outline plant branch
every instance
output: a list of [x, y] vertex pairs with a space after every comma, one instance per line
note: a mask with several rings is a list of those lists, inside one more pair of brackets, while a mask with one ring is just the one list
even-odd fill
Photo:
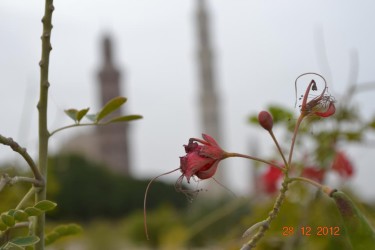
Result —
[[64, 126], [53, 131], [49, 134], [50, 137], [59, 132], [66, 129], [75, 127], [86, 126], [103, 125], [105, 124], [93, 123], [79, 123], [77, 124], [73, 124], [65, 126]]
[[44, 181], [42, 176], [38, 168], [33, 160], [29, 154], [27, 153], [26, 148], [21, 147], [20, 145], [11, 138], [7, 138], [1, 135], [0, 136], [0, 143], [4, 145], [8, 146], [14, 151], [18, 153], [22, 156], [29, 166], [36, 180], [33, 182], [35, 186], [42, 186], [44, 185]]
[[[49, 75], [49, 58], [52, 48], [50, 40], [52, 28], [52, 14], [54, 10], [53, 0], [45, 0], [44, 15], [42, 19], [43, 29], [41, 38], [42, 42], [42, 46], [41, 59], [39, 64], [40, 68], [40, 90], [39, 101], [37, 106], [39, 115], [38, 119], [39, 131], [39, 170], [47, 183], [47, 168], [48, 146], [49, 133], [47, 126], [47, 111], [48, 101]], [[45, 213], [44, 213], [37, 217], [35, 228], [35, 234], [40, 240], [35, 246], [35, 250], [44, 250]], [[35, 203], [46, 199], [46, 187], [44, 186], [35, 194]]]
[[36, 192], [36, 188], [35, 187], [31, 187], [30, 190], [29, 190], [18, 204], [15, 209], [17, 210], [22, 208], [27, 200], [31, 198], [35, 193]]

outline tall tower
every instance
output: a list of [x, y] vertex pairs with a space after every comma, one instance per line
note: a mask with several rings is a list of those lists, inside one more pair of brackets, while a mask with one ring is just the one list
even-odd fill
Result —
[[[130, 168], [129, 166], [130, 162], [128, 150], [128, 125], [125, 123], [115, 123], [104, 126], [97, 126], [97, 130], [99, 137], [99, 144], [100, 160], [115, 172], [125, 175], [129, 175]], [[121, 95], [120, 77], [121, 75], [119, 70], [115, 66], [113, 60], [113, 51], [111, 39], [107, 36], [102, 40], [103, 63], [99, 72], [98, 76], [100, 88], [100, 97], [102, 106], [107, 103], [111, 99]], [[109, 117], [120, 116], [122, 112], [119, 108]]]
[[[219, 100], [216, 88], [217, 83], [215, 78], [213, 54], [211, 47], [209, 19], [207, 11], [206, 0], [197, 0], [197, 29], [198, 51], [198, 64], [200, 87], [200, 109], [202, 125], [202, 130], [216, 139], [220, 145], [222, 141], [219, 111]], [[215, 174], [215, 179], [221, 183], [226, 184], [222, 173], [224, 169], [220, 169], [219, 173]]]

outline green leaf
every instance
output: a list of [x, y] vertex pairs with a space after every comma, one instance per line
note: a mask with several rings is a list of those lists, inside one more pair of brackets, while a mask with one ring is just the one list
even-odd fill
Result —
[[0, 221], [0, 231], [4, 231], [8, 228], [7, 225], [5, 225], [2, 221], [1, 219]]
[[108, 115], [116, 110], [128, 100], [124, 97], [116, 97], [107, 102], [98, 114], [96, 118], [96, 122], [98, 122]]
[[28, 220], [29, 215], [25, 212], [22, 210], [16, 210], [14, 214], [14, 218], [18, 221], [24, 221]]
[[45, 240], [45, 245], [47, 245], [51, 244], [57, 240], [63, 237], [77, 234], [81, 232], [82, 232], [82, 228], [79, 225], [75, 224], [69, 224], [65, 225], [62, 225], [58, 226], [51, 231], [51, 232], [46, 235]]
[[293, 112], [286, 108], [282, 108], [281, 106], [277, 105], [270, 105], [268, 109], [271, 114], [272, 115], [274, 124], [276, 124], [282, 122], [288, 122], [294, 118]]
[[8, 215], [13, 216], [14, 216], [14, 214], [16, 210], [14, 209], [10, 209], [7, 213]]
[[143, 117], [140, 115], [126, 115], [128, 116], [124, 116], [116, 117], [105, 123], [106, 124], [108, 124], [118, 122], [126, 122], [134, 120], [142, 119]]
[[39, 241], [39, 238], [36, 236], [26, 236], [24, 237], [18, 237], [11, 240], [10, 242], [19, 246], [24, 246], [22, 247], [29, 246], [33, 245]]
[[344, 192], [336, 191], [331, 194], [331, 196], [334, 200], [342, 218], [352, 246], [356, 250], [362, 250], [375, 249], [375, 233], [373, 229], [365, 217], [359, 209], [355, 205], [350, 198], [343, 193]]
[[2, 214], [1, 217], [2, 221], [6, 226], [10, 227], [14, 226], [15, 222], [14, 217], [7, 214]]
[[42, 214], [43, 212], [43, 211], [37, 208], [33, 207], [28, 207], [24, 210], [28, 215], [29, 216], [38, 216]]
[[253, 115], [248, 118], [248, 122], [254, 124], [259, 124], [258, 119], [259, 118], [255, 115]]
[[86, 118], [93, 122], [95, 122], [97, 120], [96, 116], [97, 118], [97, 114], [89, 114], [85, 116], [87, 117]]
[[78, 111], [75, 109], [67, 109], [69, 110], [64, 110], [65, 113], [72, 119], [76, 122], [77, 122], [77, 117]]
[[34, 204], [34, 208], [36, 208], [45, 212], [48, 211], [52, 210], [53, 209], [57, 206], [57, 204], [51, 201], [47, 200], [45, 200], [38, 202], [35, 206]]
[[89, 109], [90, 108], [86, 108], [86, 109], [79, 110], [76, 116], [76, 119], [79, 123], [83, 117], [88, 113]]

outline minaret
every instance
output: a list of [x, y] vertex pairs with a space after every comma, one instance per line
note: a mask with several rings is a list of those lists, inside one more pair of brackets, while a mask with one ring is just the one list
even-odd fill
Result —
[[[101, 161], [114, 171], [121, 174], [129, 175], [129, 164], [130, 162], [128, 150], [128, 125], [125, 123], [117, 123], [104, 126], [98, 126], [97, 129], [99, 137], [100, 157]], [[111, 99], [121, 95], [120, 77], [121, 75], [119, 70], [115, 66], [113, 60], [113, 51], [111, 39], [107, 36], [102, 40], [103, 64], [98, 75], [100, 90], [101, 107]], [[122, 112], [119, 108], [113, 113], [111, 117], [116, 116], [120, 116]]]
[[[207, 12], [205, 0], [197, 0], [197, 29], [198, 51], [198, 60], [200, 88], [200, 104], [199, 108], [201, 113], [202, 128], [202, 132], [209, 134], [217, 140], [220, 145], [222, 141], [219, 112], [219, 102], [216, 87], [217, 82], [215, 78], [213, 54], [211, 47], [211, 43], [209, 25], [209, 18]], [[221, 184], [225, 185], [225, 181], [222, 174], [224, 170], [221, 165], [219, 172], [215, 174], [215, 179], [219, 181]]]

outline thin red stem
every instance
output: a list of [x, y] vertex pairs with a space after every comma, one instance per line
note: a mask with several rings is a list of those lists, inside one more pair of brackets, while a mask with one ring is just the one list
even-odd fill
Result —
[[291, 168], [291, 163], [294, 147], [296, 140], [297, 135], [299, 127], [302, 121], [305, 116], [305, 114], [304, 116], [301, 112], [301, 114], [298, 119], [296, 124], [295, 127], [291, 144], [291, 146], [288, 159], [288, 169]]
[[230, 157], [238, 157], [245, 158], [257, 161], [262, 162], [269, 165], [273, 167], [275, 167], [279, 169], [283, 172], [285, 172], [285, 169], [283, 167], [279, 166], [273, 162], [269, 161], [259, 158], [247, 155], [236, 153], [228, 153], [225, 155], [229, 158]]

